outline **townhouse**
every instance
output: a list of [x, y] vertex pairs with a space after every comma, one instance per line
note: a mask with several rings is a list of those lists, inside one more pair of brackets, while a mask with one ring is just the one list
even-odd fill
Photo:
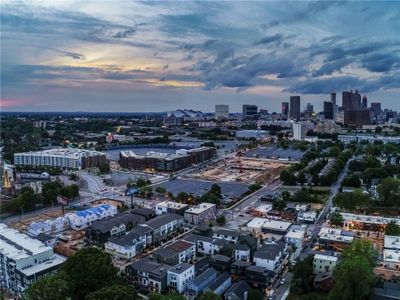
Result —
[[167, 284], [169, 289], [175, 291], [179, 293], [183, 293], [186, 290], [188, 282], [192, 281], [194, 279], [195, 273], [195, 267], [194, 265], [183, 262], [166, 271], [168, 272], [167, 273]]
[[287, 246], [284, 242], [280, 241], [267, 241], [261, 246], [259, 250], [255, 252], [254, 257], [254, 261], [256, 266], [262, 267], [270, 271], [275, 272], [279, 272], [281, 269], [284, 261], [287, 256]]

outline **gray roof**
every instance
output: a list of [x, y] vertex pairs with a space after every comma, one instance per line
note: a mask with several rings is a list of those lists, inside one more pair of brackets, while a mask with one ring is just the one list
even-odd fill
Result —
[[146, 222], [145, 224], [150, 227], [154, 229], [157, 229], [171, 222], [178, 220], [183, 220], [183, 217], [179, 215], [170, 213], [168, 213], [154, 218]]
[[251, 266], [252, 264], [251, 262], [247, 261], [239, 260], [237, 260], [233, 262], [232, 266], [245, 267]]
[[109, 242], [119, 245], [124, 246], [131, 245], [133, 241], [143, 236], [147, 233], [151, 232], [151, 229], [143, 226], [138, 226], [131, 231], [127, 234], [122, 236], [116, 237], [110, 237]]
[[184, 272], [188, 269], [192, 267], [194, 265], [184, 262], [183, 262], [179, 264], [170, 269], [169, 268], [169, 272], [176, 273], [174, 274], [179, 274]]
[[218, 288], [229, 278], [230, 278], [230, 273], [226, 272], [224, 272], [218, 276], [208, 288], [212, 291], [214, 291]]
[[211, 267], [209, 268], [199, 275], [193, 280], [193, 283], [197, 286], [201, 284], [204, 281], [210, 277], [215, 274], [217, 274], [217, 271], [213, 268]]
[[245, 300], [244, 294], [245, 292], [249, 292], [250, 288], [249, 284], [245, 281], [242, 280], [233, 284], [230, 288], [225, 294], [225, 295], [232, 294], [236, 295], [237, 298], [241, 300]]
[[237, 232], [232, 230], [222, 229], [218, 229], [213, 232], [220, 235], [230, 236], [235, 238], [239, 237], [240, 234]]
[[131, 266], [134, 270], [146, 273], [150, 273], [157, 276], [161, 276], [167, 273], [167, 272], [171, 267], [170, 265], [164, 264], [159, 263], [151, 260], [148, 258], [146, 258], [133, 262]]
[[214, 255], [211, 259], [214, 261], [230, 262], [228, 261], [232, 260], [227, 256], [219, 254]]
[[172, 257], [178, 254], [179, 253], [171, 249], [167, 248], [157, 248], [153, 253], [163, 257], [166, 258]]
[[45, 233], [40, 233], [40, 234], [36, 236], [36, 239], [42, 242], [44, 242], [54, 239], [53, 237]]
[[142, 216], [141, 216], [129, 213], [123, 213], [116, 215], [116, 216], [101, 220], [95, 221], [90, 225], [91, 229], [105, 233], [109, 232], [113, 227], [118, 227], [122, 224], [126, 225], [130, 222], [132, 223], [134, 227], [141, 223], [145, 222], [147, 220]]
[[279, 253], [284, 251], [284, 246], [279, 242], [275, 242], [273, 243], [263, 244], [261, 248], [257, 251], [254, 253], [254, 257], [271, 260], [275, 260], [276, 257], [279, 256]]
[[203, 236], [195, 234], [187, 234], [183, 239], [190, 242], [195, 243], [197, 243], [197, 241], [201, 241], [208, 242], [212, 243], [215, 239], [211, 238], [212, 237]]
[[155, 213], [155, 211], [151, 209], [147, 208], [135, 208], [137, 209], [133, 209], [130, 211], [131, 213], [132, 214], [144, 216], [148, 216], [156, 214]]

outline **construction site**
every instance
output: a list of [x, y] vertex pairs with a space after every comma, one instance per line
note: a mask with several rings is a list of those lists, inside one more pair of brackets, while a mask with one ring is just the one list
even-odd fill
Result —
[[227, 157], [215, 164], [197, 173], [193, 174], [193, 178], [216, 181], [222, 181], [237, 182], [250, 183], [258, 181], [264, 183], [269, 183], [279, 178], [281, 171], [289, 166], [287, 162], [278, 161], [274, 160], [243, 157], [240, 152], [233, 156]]

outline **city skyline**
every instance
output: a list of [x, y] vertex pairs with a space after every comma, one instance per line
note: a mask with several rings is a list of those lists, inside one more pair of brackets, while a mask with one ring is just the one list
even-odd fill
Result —
[[317, 111], [322, 111], [324, 101], [330, 101], [330, 92], [336, 91], [340, 106], [342, 90], [357, 90], [368, 96], [368, 102], [382, 102], [382, 108], [400, 110], [400, 39], [397, 33], [400, 29], [400, 10], [395, 2], [274, 2], [147, 2], [51, 1], [27, 2], [3, 1], [1, 13], [2, 42], [1, 73], [1, 107], [3, 111], [71, 111], [150, 112], [189, 108], [212, 113], [215, 104], [228, 104], [231, 112], [240, 112], [243, 104], [254, 104], [261, 108], [279, 112], [282, 102], [288, 102], [291, 95], [301, 95], [301, 111], [309, 101]]

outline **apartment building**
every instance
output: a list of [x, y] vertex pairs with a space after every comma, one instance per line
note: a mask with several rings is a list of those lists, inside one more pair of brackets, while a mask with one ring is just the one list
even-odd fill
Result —
[[52, 248], [45, 245], [41, 242], [15, 230], [8, 227], [4, 224], [0, 224], [0, 287], [6, 289], [8, 292], [19, 295], [30, 285], [38, 280], [42, 277], [58, 269], [65, 260], [65, 258], [54, 253]]
[[57, 148], [47, 150], [18, 153], [14, 153], [14, 164], [17, 165], [44, 166], [56, 167], [70, 169], [78, 169], [76, 170], [99, 167], [102, 164], [107, 162], [106, 155], [105, 153], [91, 150], [68, 148]]
[[206, 224], [211, 221], [215, 219], [216, 215], [216, 205], [211, 203], [202, 203], [198, 205], [190, 208], [186, 210], [184, 214], [184, 218], [187, 223], [192, 224], [198, 226], [204, 224]]

